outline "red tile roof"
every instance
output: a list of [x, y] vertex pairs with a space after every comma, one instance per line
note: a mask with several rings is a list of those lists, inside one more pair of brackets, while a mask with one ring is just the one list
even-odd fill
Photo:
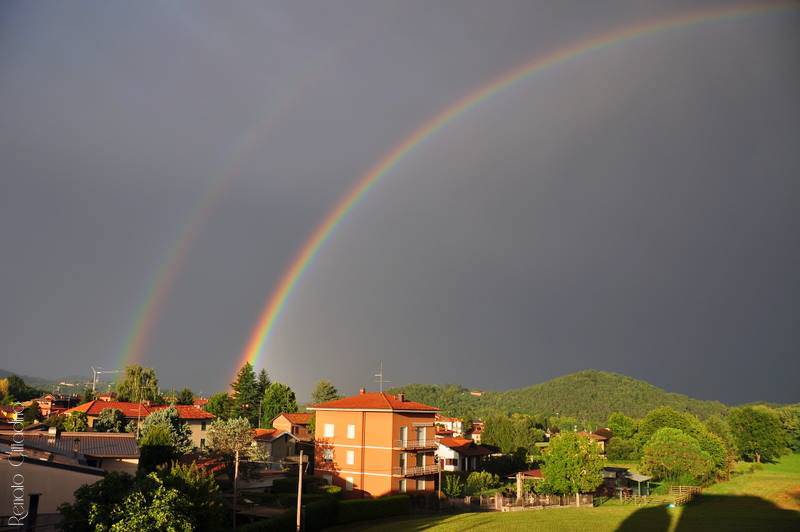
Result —
[[291, 423], [297, 425], [308, 425], [311, 421], [313, 414], [311, 413], [280, 413], [275, 419], [278, 417], [283, 416]]
[[437, 441], [440, 444], [458, 452], [463, 455], [470, 456], [483, 456], [491, 454], [492, 451], [488, 448], [484, 446], [475, 444], [474, 440], [463, 438], [442, 438]]
[[602, 435], [593, 433], [583, 432], [579, 432], [580, 436], [584, 436], [596, 441], [604, 441], [608, 439], [608, 438]]
[[[102, 410], [114, 408], [121, 411], [124, 417], [129, 418], [145, 417], [151, 413], [162, 409], [169, 408], [170, 405], [149, 405], [137, 403], [110, 401], [94, 400], [64, 411], [65, 415], [74, 412], [83, 412], [90, 416], [98, 416]], [[193, 420], [216, 419], [214, 415], [190, 405], [173, 405], [178, 411], [180, 419]]]
[[435, 418], [436, 422], [448, 423], [446, 422], [454, 423], [461, 422], [461, 419], [453, 417], [441, 416], [443, 415], [436, 414]]
[[369, 410], [392, 411], [421, 411], [434, 413], [440, 409], [436, 407], [406, 400], [401, 400], [397, 397], [393, 395], [381, 392], [367, 392], [353, 396], [321, 403], [309, 407], [310, 410], [322, 409], [337, 410]]
[[273, 440], [278, 437], [282, 436], [284, 434], [288, 434], [288, 432], [273, 428], [267, 429], [257, 428], [253, 430], [253, 436], [255, 440], [265, 441], [268, 442]]

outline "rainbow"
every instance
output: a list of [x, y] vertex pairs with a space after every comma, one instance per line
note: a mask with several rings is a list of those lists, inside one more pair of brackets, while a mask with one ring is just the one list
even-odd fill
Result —
[[247, 361], [256, 367], [272, 331], [286, 304], [288, 298], [322, 246], [341, 222], [375, 185], [419, 145], [458, 117], [516, 82], [527, 78], [537, 73], [588, 53], [658, 32], [695, 25], [703, 22], [799, 7], [798, 3], [781, 1], [768, 3], [742, 5], [697, 11], [643, 23], [611, 31], [537, 57], [481, 86], [460, 99], [424, 123], [390, 151], [362, 176], [338, 201], [317, 226], [297, 253], [270, 295], [243, 350], [237, 370]]

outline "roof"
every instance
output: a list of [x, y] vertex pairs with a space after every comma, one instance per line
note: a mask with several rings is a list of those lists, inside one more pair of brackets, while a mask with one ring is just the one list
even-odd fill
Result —
[[361, 410], [394, 411], [428, 412], [433, 413], [437, 412], [439, 408], [432, 406], [399, 398], [393, 395], [382, 392], [365, 392], [358, 395], [320, 403], [309, 407], [310, 410]]
[[290, 433], [273, 428], [267, 429], [257, 428], [253, 430], [253, 436], [255, 440], [269, 442], [286, 435], [293, 437]]
[[440, 422], [445, 423], [450, 422], [452, 423], [461, 422], [461, 419], [453, 417], [443, 416], [439, 414], [436, 414], [435, 418], [436, 422]]
[[580, 435], [583, 436], [587, 437], [595, 441], [606, 441], [608, 438], [605, 436], [598, 434], [593, 433], [589, 433], [584, 431], [585, 432], [579, 432]]
[[282, 416], [286, 418], [289, 422], [295, 425], [308, 425], [311, 421], [313, 414], [311, 413], [286, 413], [284, 412], [275, 417], [273, 420], [278, 418]]
[[526, 477], [536, 479], [543, 479], [544, 477], [542, 471], [539, 469], [530, 469], [532, 470], [521, 471], [520, 474], [524, 477]]
[[[61, 432], [54, 439], [51, 434], [40, 432], [24, 433], [24, 445], [29, 447], [62, 455], [73, 455], [75, 442], [78, 441], [78, 453], [86, 456], [98, 458], [139, 458], [139, 449], [134, 434], [128, 433]], [[13, 436], [10, 432], [0, 433], [0, 438], [9, 438]]]
[[628, 472], [625, 476], [629, 479], [636, 482], [642, 482], [647, 481], [652, 479], [653, 477], [633, 472]]
[[464, 438], [442, 438], [438, 440], [439, 444], [454, 450], [460, 454], [467, 456], [485, 456], [491, 454], [492, 451], [488, 448], [484, 446], [476, 444], [473, 440]]
[[121, 411], [124, 417], [128, 418], [145, 417], [151, 413], [172, 406], [177, 409], [180, 418], [188, 420], [201, 419], [215, 419], [216, 416], [191, 405], [149, 405], [142, 403], [137, 403], [113, 401], [94, 400], [64, 411], [64, 414], [69, 414], [73, 412], [83, 412], [90, 416], [98, 416], [104, 409], [116, 409]]

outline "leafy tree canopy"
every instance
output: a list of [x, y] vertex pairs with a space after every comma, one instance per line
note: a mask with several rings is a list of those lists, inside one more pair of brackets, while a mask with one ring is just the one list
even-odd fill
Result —
[[234, 401], [228, 393], [224, 392], [220, 392], [211, 396], [204, 407], [204, 410], [215, 415], [218, 418], [223, 419], [227, 419], [232, 416], [234, 405]]
[[84, 432], [88, 430], [88, 418], [85, 412], [71, 412], [66, 418], [63, 423], [64, 430], [68, 432]]
[[549, 445], [543, 453], [544, 463], [541, 468], [544, 478], [545, 489], [553, 493], [562, 494], [571, 494], [593, 492], [602, 481], [602, 470], [605, 464], [605, 460], [598, 445], [587, 437], [574, 432], [565, 432], [552, 438]]
[[113, 408], [106, 408], [101, 411], [93, 425], [94, 432], [124, 432], [125, 428], [125, 418], [123, 414], [120, 410]]
[[668, 427], [658, 429], [644, 447], [641, 462], [641, 468], [644, 473], [652, 475], [660, 479], [674, 479], [684, 475], [689, 475], [695, 479], [701, 479], [707, 476], [712, 470], [714, 465], [711, 456], [703, 450], [697, 440], [680, 429]]
[[742, 407], [732, 409], [728, 416], [728, 422], [741, 457], [746, 460], [758, 462], [775, 460], [783, 453], [787, 445], [787, 436], [783, 429], [780, 418], [775, 411], [767, 407], [755, 406], [757, 407]]
[[621, 437], [619, 438], [630, 439], [634, 437], [638, 429], [638, 424], [636, 420], [620, 412], [613, 412], [608, 418], [606, 422], [606, 427], [612, 430], [614, 438]]
[[119, 401], [133, 402], [148, 401], [159, 402], [160, 400], [157, 376], [153, 368], [146, 368], [139, 365], [130, 365], [125, 367], [125, 374], [117, 383], [116, 390], [117, 396]]
[[194, 394], [191, 389], [187, 387], [182, 389], [176, 396], [176, 404], [181, 405], [194, 405]]
[[231, 384], [233, 391], [233, 403], [234, 405], [232, 415], [246, 418], [251, 424], [254, 427], [258, 426], [259, 418], [259, 407], [262, 399], [262, 395], [252, 365], [248, 362], [238, 372], [235, 382]]
[[273, 419], [283, 412], [291, 413], [299, 411], [295, 395], [289, 386], [277, 382], [273, 382], [264, 393], [262, 407], [263, 414], [262, 421], [263, 426], [270, 427]]
[[[158, 410], [148, 415], [142, 423], [140, 430], [140, 440], [143, 442], [148, 442], [157, 437], [161, 442], [162, 436], [166, 431], [169, 435], [169, 443], [174, 449], [176, 454], [181, 454], [189, 452], [193, 446], [191, 439], [191, 432], [187, 424], [182, 421], [176, 408], [171, 407]], [[154, 431], [158, 436], [149, 434]], [[152, 442], [148, 445], [154, 445]]]
[[312, 393], [312, 403], [319, 403], [339, 399], [340, 397], [339, 393], [335, 386], [328, 380], [324, 379], [318, 381]]

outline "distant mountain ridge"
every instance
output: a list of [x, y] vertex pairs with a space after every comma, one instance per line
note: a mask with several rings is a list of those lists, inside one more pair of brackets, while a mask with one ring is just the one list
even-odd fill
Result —
[[458, 385], [436, 385], [412, 384], [392, 389], [393, 393], [403, 391], [408, 399], [438, 406], [447, 414], [462, 417], [481, 416], [491, 412], [520, 413], [536, 415], [554, 415], [569, 416], [585, 422], [602, 423], [610, 413], [617, 411], [639, 418], [658, 406], [668, 406], [679, 411], [688, 411], [702, 418], [725, 413], [728, 407], [721, 402], [695, 399], [682, 394], [668, 392], [647, 382], [616, 373], [593, 370], [585, 370], [552, 379], [548, 381], [522, 388], [498, 392], [485, 391], [479, 396], [471, 395], [470, 390]]

